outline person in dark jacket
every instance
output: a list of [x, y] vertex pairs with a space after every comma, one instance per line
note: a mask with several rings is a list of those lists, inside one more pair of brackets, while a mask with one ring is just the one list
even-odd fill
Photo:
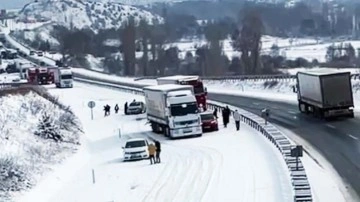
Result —
[[116, 115], [118, 113], [119, 107], [117, 103], [114, 108]]
[[107, 115], [109, 116], [110, 115], [110, 111], [111, 109], [110, 105], [107, 104], [106, 106], [107, 110]]
[[127, 115], [128, 104], [129, 103], [125, 102], [124, 109], [124, 114]]
[[217, 120], [218, 118], [217, 113], [218, 111], [216, 107], [213, 113], [214, 116]]
[[104, 116], [107, 116], [107, 106], [105, 104], [103, 111], [104, 109]]
[[155, 163], [161, 163], [160, 155], [161, 151], [161, 145], [159, 141], [155, 141], [156, 151]]
[[223, 121], [225, 129], [226, 128], [228, 123], [229, 123], [229, 119], [230, 119], [231, 112], [228, 106], [226, 106], [222, 111]]

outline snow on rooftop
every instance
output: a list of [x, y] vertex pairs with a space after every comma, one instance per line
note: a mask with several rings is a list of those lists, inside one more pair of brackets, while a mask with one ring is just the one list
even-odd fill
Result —
[[313, 69], [306, 71], [299, 71], [298, 73], [313, 75], [326, 75], [340, 73], [351, 73], [350, 71], [346, 71], [338, 69], [330, 68], [322, 68], [320, 69]]
[[144, 87], [144, 89], [152, 90], [169, 91], [175, 90], [188, 89], [192, 89], [193, 87], [189, 85], [185, 85], [171, 84], [166, 84], [162, 85], [158, 85], [148, 86]]
[[197, 79], [200, 77], [196, 75], [173, 75], [175, 76], [160, 77], [156, 79], [159, 80], [186, 80], [193, 79]]

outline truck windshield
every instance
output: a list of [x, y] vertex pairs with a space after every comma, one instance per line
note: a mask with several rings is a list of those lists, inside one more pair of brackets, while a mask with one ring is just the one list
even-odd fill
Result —
[[184, 103], [182, 104], [177, 104], [171, 105], [171, 115], [174, 116], [184, 116], [190, 114], [194, 114], [198, 113], [198, 108], [196, 103]]
[[72, 79], [72, 75], [71, 74], [69, 75], [61, 75], [61, 79]]
[[195, 85], [194, 88], [194, 94], [197, 94], [195, 95], [200, 94], [204, 93], [204, 89], [202, 85]]

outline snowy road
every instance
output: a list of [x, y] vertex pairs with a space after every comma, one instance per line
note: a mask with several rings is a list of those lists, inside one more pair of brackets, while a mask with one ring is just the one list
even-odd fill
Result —
[[[273, 202], [290, 201], [292, 196], [291, 188], [287, 170], [280, 154], [265, 138], [243, 124], [240, 132], [235, 132], [234, 126], [225, 129], [221, 126], [219, 132], [207, 133], [200, 138], [192, 138], [180, 140], [168, 140], [162, 136], [151, 133], [149, 128], [142, 116], [125, 116], [120, 114], [103, 117], [102, 107], [105, 103], [113, 106], [117, 102], [121, 108], [125, 102], [133, 99], [142, 100], [142, 97], [102, 88], [76, 83], [75, 88], [71, 89], [50, 89], [51, 93], [59, 96], [65, 104], [69, 104], [81, 120], [84, 126], [86, 137], [83, 145], [85, 149], [79, 153], [77, 158], [85, 157], [77, 165], [77, 172], [72, 164], [66, 172], [66, 167], [62, 168], [62, 173], [48, 178], [53, 178], [52, 183], [61, 184], [57, 190], [53, 189], [51, 184], [43, 185], [42, 189], [36, 189], [23, 198], [33, 201], [73, 202], [82, 201], [94, 202], [109, 201], [228, 201], [260, 202], [264, 201]], [[122, 163], [122, 147], [125, 140], [131, 137], [155, 137], [163, 143], [162, 163], [150, 166], [148, 160]], [[94, 120], [90, 120], [90, 111], [86, 103], [93, 99], [97, 105], [94, 112]], [[92, 168], [95, 175], [95, 183], [93, 183]], [[119, 128], [121, 128], [121, 140], [119, 136]], [[43, 192], [52, 193], [44, 196]]]

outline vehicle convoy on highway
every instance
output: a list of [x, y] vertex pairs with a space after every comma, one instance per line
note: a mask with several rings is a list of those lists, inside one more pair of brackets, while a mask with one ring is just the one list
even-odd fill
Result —
[[207, 90], [204, 86], [199, 76], [187, 75], [189, 76], [183, 75], [175, 75], [177, 76], [173, 76], [161, 77], [157, 78], [157, 83], [158, 85], [169, 84], [188, 85], [189, 85], [193, 86], [196, 99], [199, 107], [203, 108], [206, 112], [206, 104]]
[[162, 85], [148, 86], [143, 88], [147, 110], [147, 117], [151, 125], [153, 132], [160, 133], [164, 133], [165, 136], [172, 138], [191, 136], [202, 136], [201, 120], [195, 97], [193, 93], [193, 87], [189, 85], [166, 84]]
[[321, 70], [315, 70], [297, 73], [297, 84], [298, 106], [301, 113], [312, 114], [317, 117], [323, 118], [338, 117], [354, 117], [354, 113], [353, 109], [354, 105], [351, 81], [350, 72], [341, 72], [334, 70], [325, 69]]

